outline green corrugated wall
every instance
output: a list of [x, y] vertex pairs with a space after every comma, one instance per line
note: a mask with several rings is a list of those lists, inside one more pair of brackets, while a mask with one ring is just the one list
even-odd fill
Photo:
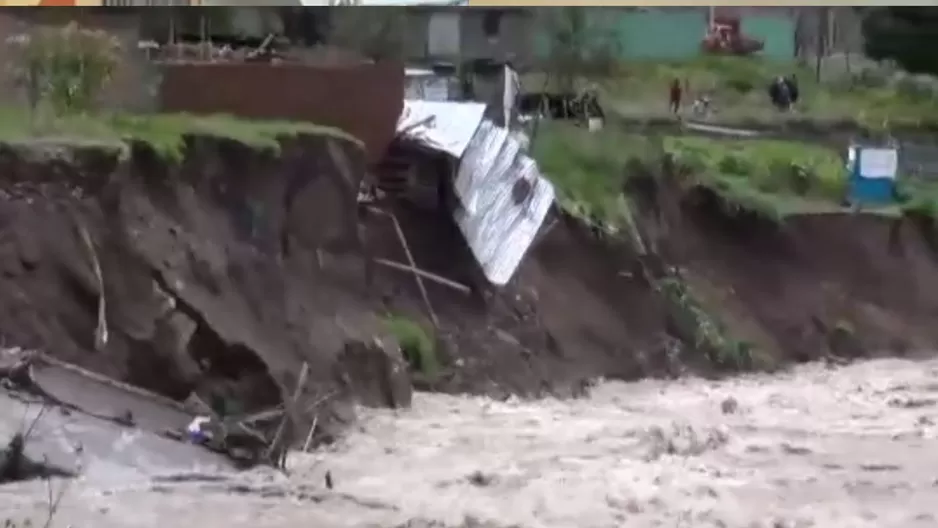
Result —
[[765, 45], [762, 56], [772, 59], [785, 60], [792, 60], [795, 55], [795, 21], [790, 18], [774, 16], [745, 16], [741, 22], [741, 29], [744, 34], [764, 41]]
[[[590, 11], [597, 27], [610, 28], [617, 38], [620, 56], [628, 59], [677, 60], [691, 58], [699, 54], [701, 43], [707, 31], [707, 16], [703, 10], [678, 12], [654, 11], [635, 12], [617, 8], [596, 8]], [[743, 34], [765, 41], [763, 56], [775, 59], [792, 59], [794, 55], [794, 21], [785, 17], [761, 16], [745, 16], [741, 23]], [[548, 38], [542, 34], [536, 36], [536, 48], [541, 56], [546, 55]]]
[[[703, 13], [695, 11], [671, 13], [659, 11], [650, 11], [646, 12], [629, 12], [619, 13], [614, 27], [620, 46], [620, 52], [624, 58], [649, 59], [684, 59], [692, 57], [699, 53], [701, 41], [706, 33], [707, 19]], [[615, 16], [612, 12], [608, 15]]]

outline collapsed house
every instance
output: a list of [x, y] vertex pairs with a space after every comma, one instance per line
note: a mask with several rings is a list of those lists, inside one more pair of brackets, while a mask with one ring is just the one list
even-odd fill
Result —
[[[435, 206], [447, 212], [458, 226], [488, 282], [496, 286], [503, 286], [509, 282], [534, 241], [554, 201], [555, 193], [552, 185], [540, 172], [536, 162], [525, 152], [529, 141], [524, 131], [497, 125], [487, 103], [407, 99], [397, 126], [397, 136], [389, 151], [388, 161], [379, 179], [385, 188], [408, 188], [412, 198], [419, 202], [433, 195]], [[435, 193], [421, 192], [431, 188]]]
[[[405, 104], [398, 128], [399, 149], [408, 149], [407, 143], [413, 143], [408, 152], [430, 151], [424, 158], [433, 160], [433, 166], [445, 170], [436, 174], [438, 194], [437, 206], [446, 208], [459, 228], [488, 281], [497, 286], [506, 285], [517, 269], [540, 229], [554, 200], [553, 185], [541, 175], [535, 161], [523, 151], [527, 141], [522, 132], [499, 127], [485, 117], [486, 105], [482, 103], [436, 102], [409, 100]], [[418, 168], [414, 173], [418, 178], [421, 172]], [[419, 180], [413, 187], [421, 187]], [[456, 200], [446, 200], [450, 195]]]

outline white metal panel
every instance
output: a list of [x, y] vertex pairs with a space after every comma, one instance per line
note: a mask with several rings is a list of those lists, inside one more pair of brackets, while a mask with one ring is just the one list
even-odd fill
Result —
[[[518, 153], [519, 149], [505, 146], [517, 142], [517, 138], [509, 136], [498, 157], [507, 158], [494, 162], [493, 168], [473, 190], [476, 209], [472, 212], [465, 208], [454, 211], [454, 217], [474, 256], [481, 266], [487, 279], [496, 286], [503, 286], [511, 279], [534, 240], [555, 198], [555, 192], [551, 183], [541, 176], [534, 160]], [[517, 182], [522, 179], [527, 180], [531, 186], [531, 194], [522, 204], [516, 204], [513, 190]]]
[[[453, 211], [454, 218], [487, 279], [496, 286], [503, 286], [511, 279], [534, 240], [555, 198], [553, 185], [541, 175], [535, 161], [524, 153], [527, 137], [496, 125], [483, 117], [487, 105], [479, 103], [447, 103], [407, 100], [397, 128], [399, 135], [421, 143], [429, 148], [445, 152], [459, 161], [454, 190], [462, 205]], [[527, 181], [531, 190], [522, 203], [516, 203], [515, 188], [520, 179]]]
[[433, 148], [447, 153], [457, 159], [461, 158], [483, 120], [486, 107], [484, 103], [464, 102], [448, 102], [413, 100], [406, 100], [397, 127], [398, 134]]

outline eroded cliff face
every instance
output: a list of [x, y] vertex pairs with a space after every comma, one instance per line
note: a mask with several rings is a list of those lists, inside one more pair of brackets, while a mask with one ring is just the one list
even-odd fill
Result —
[[[309, 422], [313, 413], [303, 405], [334, 393], [343, 401], [340, 353], [350, 346], [369, 344], [383, 333], [378, 316], [355, 303], [366, 295], [355, 219], [357, 187], [364, 173], [362, 151], [357, 144], [337, 138], [302, 136], [284, 140], [278, 153], [212, 137], [189, 137], [182, 162], [170, 162], [144, 143], [125, 145], [36, 143], [0, 146], [0, 170], [4, 180], [0, 210], [0, 292], [0, 330], [7, 345], [36, 349], [69, 362], [180, 400], [193, 393], [231, 413], [271, 408], [291, 399], [304, 362], [309, 365], [309, 380], [295, 410]], [[317, 251], [341, 262], [342, 274], [330, 274], [317, 264]], [[405, 402], [375, 401], [367, 403], [396, 405]]]
[[[145, 143], [120, 144], [35, 142], [0, 146], [0, 329], [4, 346], [29, 348], [182, 401], [193, 393], [225, 413], [251, 412], [291, 402], [305, 363], [310, 371], [295, 405], [287, 404], [304, 436], [314, 418], [324, 439], [354, 418], [352, 401], [374, 406], [408, 406], [412, 381], [387, 323], [390, 315], [425, 323], [440, 369], [431, 379], [418, 375], [418, 387], [447, 392], [576, 396], [599, 377], [622, 379], [755, 367], [753, 349], [772, 367], [820, 357], [846, 358], [929, 349], [938, 339], [927, 319], [938, 307], [931, 285], [938, 277], [933, 252], [910, 224], [868, 216], [804, 216], [770, 228], [743, 219], [726, 217], [696, 190], [658, 180], [659, 185], [633, 191], [638, 198], [637, 223], [646, 253], [623, 240], [599, 240], [578, 222], [562, 216], [553, 219], [507, 288], [488, 289], [449, 214], [397, 203], [383, 205], [397, 219], [418, 268], [469, 286], [469, 294], [428, 280], [425, 288], [439, 325], [429, 325], [425, 301], [411, 274], [389, 266], [365, 265], [369, 257], [407, 263], [407, 253], [386, 214], [363, 214], [356, 195], [366, 172], [364, 154], [355, 142], [330, 136], [285, 137], [276, 152], [213, 137], [188, 137], [181, 159], [170, 160]], [[661, 287], [664, 280], [679, 281], [701, 309], [722, 323], [728, 339], [747, 343], [747, 362], [702, 349], [696, 325]]]

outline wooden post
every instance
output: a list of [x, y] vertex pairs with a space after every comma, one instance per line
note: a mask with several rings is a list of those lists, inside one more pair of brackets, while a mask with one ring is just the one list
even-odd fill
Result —
[[207, 42], [207, 19], [204, 11], [200, 9], [199, 12], [200, 36], [200, 52], [199, 52], [201, 60], [206, 60]]
[[825, 52], [824, 45], [825, 41], [826, 25], [826, 15], [829, 8], [825, 7], [819, 7], [816, 33], [815, 37], [816, 49], [816, 63], [815, 67], [816, 81], [820, 83], [821, 79], [822, 62]]

